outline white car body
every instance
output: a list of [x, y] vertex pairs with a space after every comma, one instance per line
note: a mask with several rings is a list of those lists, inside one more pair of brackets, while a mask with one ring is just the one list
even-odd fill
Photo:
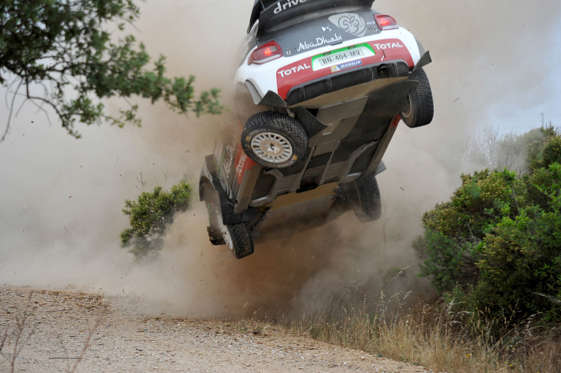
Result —
[[206, 157], [199, 184], [200, 198], [207, 203], [209, 214], [208, 238], [215, 245], [226, 244], [240, 260], [254, 252], [254, 238], [263, 238], [280, 230], [299, 230], [323, 224], [336, 218], [347, 210], [352, 210], [361, 222], [377, 220], [381, 213], [381, 201], [376, 176], [385, 169], [383, 157], [400, 121], [414, 129], [432, 122], [434, 110], [430, 85], [422, 66], [431, 62], [430, 55], [409, 31], [398, 25], [393, 17], [371, 10], [373, 0], [255, 0], [247, 41], [247, 50], [235, 76], [236, 90], [235, 110], [240, 120], [240, 136], [228, 136], [214, 154]]
[[377, 34], [349, 40], [336, 45], [328, 45], [293, 56], [283, 56], [275, 60], [262, 64], [249, 64], [249, 57], [258, 47], [257, 45], [247, 53], [235, 76], [235, 82], [246, 86], [252, 97], [254, 104], [258, 104], [269, 91], [276, 93], [283, 98], [283, 92], [279, 92], [279, 80], [288, 76], [305, 73], [313, 67], [307, 61], [316, 56], [335, 50], [367, 43], [371, 45], [381, 56], [380, 61], [396, 60], [396, 56], [386, 57], [391, 52], [397, 52], [399, 58], [403, 58], [408, 64], [411, 69], [419, 62], [424, 52], [412, 33], [403, 27], [399, 26], [390, 30], [384, 30]]

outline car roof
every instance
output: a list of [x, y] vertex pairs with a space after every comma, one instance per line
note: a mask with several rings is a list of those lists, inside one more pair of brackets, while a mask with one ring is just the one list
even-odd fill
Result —
[[[371, 7], [375, 0], [305, 0], [302, 2], [311, 3], [325, 3], [323, 4], [326, 8], [329, 7], [333, 8], [337, 7], [346, 6], [360, 5], [367, 6]], [[263, 10], [277, 3], [281, 3], [284, 1], [290, 1], [288, 0], [255, 0], [251, 15], [249, 24], [247, 32], [250, 32], [252, 28], [258, 20]]]

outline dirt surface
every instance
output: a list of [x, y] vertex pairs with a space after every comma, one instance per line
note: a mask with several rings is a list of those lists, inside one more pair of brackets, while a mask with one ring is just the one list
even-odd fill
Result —
[[365, 353], [322, 343], [306, 338], [293, 335], [281, 328], [249, 321], [205, 321], [141, 315], [136, 309], [134, 300], [123, 298], [107, 299], [98, 295], [60, 291], [46, 291], [21, 288], [0, 287], [0, 348], [5, 340], [0, 359], [0, 372], [10, 372], [15, 340], [20, 335], [18, 346], [19, 353], [15, 362], [15, 372], [72, 372], [75, 367], [76, 372], [303, 372], [425, 372], [424, 369], [372, 356]]

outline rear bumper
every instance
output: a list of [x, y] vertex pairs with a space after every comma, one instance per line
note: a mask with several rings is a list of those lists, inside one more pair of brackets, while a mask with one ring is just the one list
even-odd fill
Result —
[[286, 102], [290, 106], [333, 92], [353, 86], [373, 81], [379, 79], [402, 77], [408, 77], [410, 70], [409, 66], [403, 61], [392, 61], [390, 62], [373, 64], [363, 68], [337, 74], [329, 75], [325, 77], [311, 81], [305, 83], [291, 88], [287, 95]]

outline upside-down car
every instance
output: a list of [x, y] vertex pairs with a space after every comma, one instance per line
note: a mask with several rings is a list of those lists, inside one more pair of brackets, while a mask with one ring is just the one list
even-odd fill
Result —
[[241, 124], [236, 135], [218, 146], [215, 153], [206, 157], [199, 184], [200, 198], [207, 203], [209, 219], [208, 233], [211, 242], [216, 245], [226, 244], [238, 259], [254, 253], [254, 239], [287, 227], [303, 229], [311, 225], [322, 224], [348, 210], [353, 210], [360, 221], [373, 221], [381, 215], [381, 202], [376, 176], [385, 169], [382, 159], [399, 122], [403, 120], [408, 127], [414, 128], [427, 125], [432, 121], [434, 112], [431, 88], [423, 67], [431, 62], [430, 55], [410, 32], [399, 25], [393, 17], [373, 10], [373, 0], [257, 0], [253, 8], [248, 29], [246, 52], [236, 74], [237, 104]]

